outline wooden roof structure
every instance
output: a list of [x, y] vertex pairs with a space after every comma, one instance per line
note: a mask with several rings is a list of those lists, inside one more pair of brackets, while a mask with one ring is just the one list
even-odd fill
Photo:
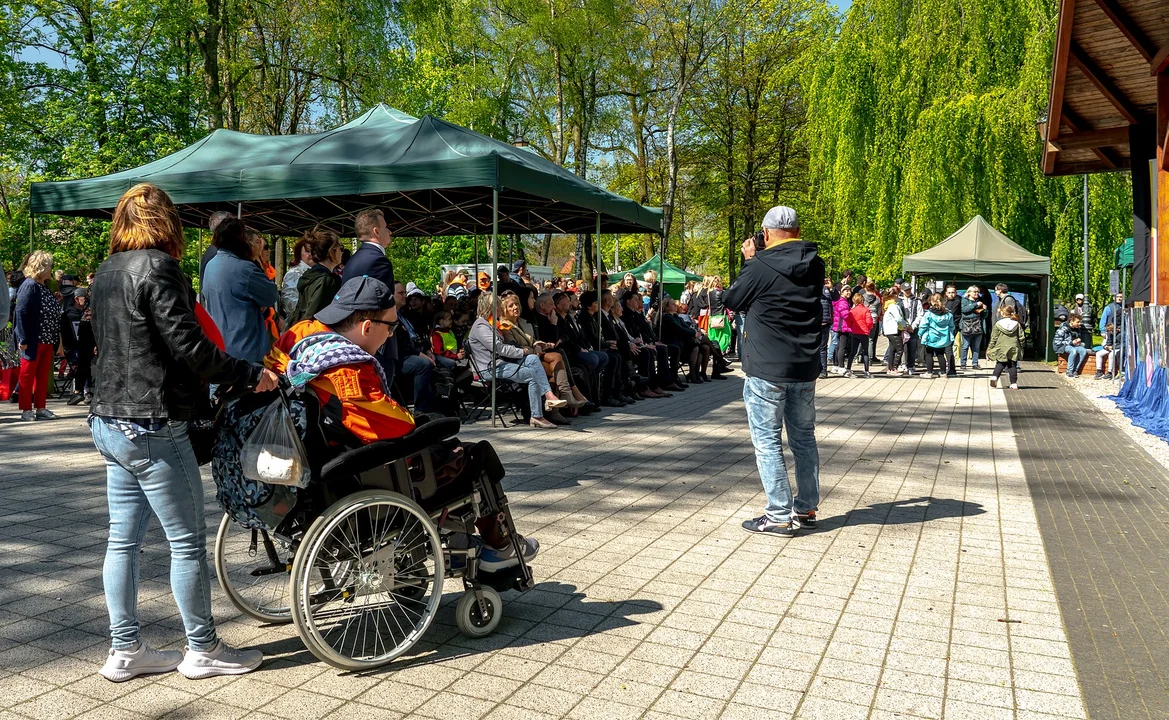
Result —
[[[1130, 169], [1129, 126], [1154, 121], [1157, 111], [1157, 76], [1169, 70], [1169, 0], [1060, 0], [1047, 119], [1039, 124], [1044, 141], [1042, 169], [1049, 176], [1116, 171]], [[1167, 140], [1158, 136], [1158, 144], [1164, 146]]]

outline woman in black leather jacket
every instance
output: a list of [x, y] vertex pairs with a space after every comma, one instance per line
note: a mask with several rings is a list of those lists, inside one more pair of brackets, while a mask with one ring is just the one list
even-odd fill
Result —
[[[272, 372], [228, 356], [209, 340], [195, 315], [193, 289], [178, 265], [184, 241], [178, 212], [164, 191], [146, 183], [132, 188], [120, 199], [112, 221], [110, 255], [100, 266], [92, 283], [93, 329], [99, 352], [90, 426], [96, 447], [106, 461], [110, 532], [103, 572], [106, 600], [110, 616], [112, 647], [100, 674], [117, 683], [142, 674], [177, 670], [190, 679], [246, 672], [258, 667], [264, 656], [257, 650], [233, 650], [217, 638], [211, 608], [203, 487], [186, 425], [208, 401], [206, 380], [264, 391], [275, 389], [278, 380]], [[171, 547], [171, 588], [182, 618], [187, 639], [188, 652], [150, 650], [141, 640], [136, 605], [140, 546], [152, 513], [159, 519]]]

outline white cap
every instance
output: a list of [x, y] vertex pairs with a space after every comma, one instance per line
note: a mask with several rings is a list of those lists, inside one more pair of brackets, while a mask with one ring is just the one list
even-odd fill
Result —
[[406, 292], [407, 296], [416, 295], [425, 295], [417, 286], [414, 282], [408, 282], [406, 286]]
[[785, 206], [777, 206], [770, 209], [766, 214], [762, 222], [762, 228], [769, 229], [798, 230], [800, 227], [795, 209]]
[[1085, 299], [1085, 296], [1081, 293], [1082, 294], [1077, 294], [1075, 297], [1076, 300]]

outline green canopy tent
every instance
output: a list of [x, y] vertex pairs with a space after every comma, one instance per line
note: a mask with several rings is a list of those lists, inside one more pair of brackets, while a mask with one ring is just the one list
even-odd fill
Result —
[[[101, 177], [59, 182], [34, 183], [31, 188], [31, 212], [109, 219], [121, 194], [135, 184], [148, 181], [166, 190], [176, 204], [186, 226], [201, 227], [215, 210], [246, 213], [249, 225], [262, 233], [297, 235], [320, 224], [347, 236], [352, 233], [352, 215], [368, 206], [383, 208], [390, 229], [398, 236], [430, 236], [503, 233], [661, 232], [661, 212], [600, 188], [534, 153], [430, 116], [419, 119], [380, 104], [354, 120], [329, 132], [269, 137], [219, 129], [190, 146], [146, 165]], [[494, 193], [498, 193], [498, 219], [494, 219]]]
[[971, 221], [932, 248], [903, 257], [903, 273], [914, 275], [922, 275], [954, 281], [975, 280], [983, 284], [1000, 281], [1010, 284], [1012, 278], [1036, 289], [1039, 312], [1031, 315], [1036, 319], [1037, 341], [1045, 346], [1045, 358], [1049, 355], [1048, 335], [1050, 298], [1050, 259], [1030, 252], [993, 227], [977, 214]]
[[[96, 178], [32, 184], [30, 204], [31, 214], [53, 214], [110, 219], [120, 196], [136, 183], [150, 182], [168, 192], [186, 227], [204, 227], [213, 212], [226, 209], [243, 216], [254, 230], [277, 235], [296, 235], [320, 225], [351, 236], [353, 215], [365, 208], [378, 207], [385, 213], [387, 224], [395, 236], [492, 235], [492, 266], [498, 266], [498, 233], [661, 233], [661, 212], [600, 188], [534, 153], [430, 116], [417, 118], [380, 104], [347, 124], [328, 132], [269, 137], [219, 129], [190, 146], [146, 165]], [[492, 419], [496, 421], [495, 388], [492, 382]], [[602, 265], [597, 241], [597, 267]]]
[[640, 282], [646, 272], [651, 270], [655, 272], [663, 286], [664, 291], [674, 298], [679, 298], [686, 282], [691, 281], [702, 281], [702, 276], [691, 273], [663, 260], [659, 253], [645, 263], [629, 270], [609, 274], [609, 282], [613, 285], [620, 283], [626, 273], [632, 273]]

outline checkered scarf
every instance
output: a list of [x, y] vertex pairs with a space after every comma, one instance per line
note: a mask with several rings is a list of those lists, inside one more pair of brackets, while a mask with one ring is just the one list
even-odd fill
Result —
[[289, 352], [289, 360], [285, 373], [293, 385], [299, 390], [318, 376], [338, 367], [368, 363], [372, 364], [381, 382], [384, 394], [389, 394], [389, 386], [382, 368], [376, 359], [351, 341], [339, 334], [331, 332], [322, 332], [305, 337], [295, 344]]

